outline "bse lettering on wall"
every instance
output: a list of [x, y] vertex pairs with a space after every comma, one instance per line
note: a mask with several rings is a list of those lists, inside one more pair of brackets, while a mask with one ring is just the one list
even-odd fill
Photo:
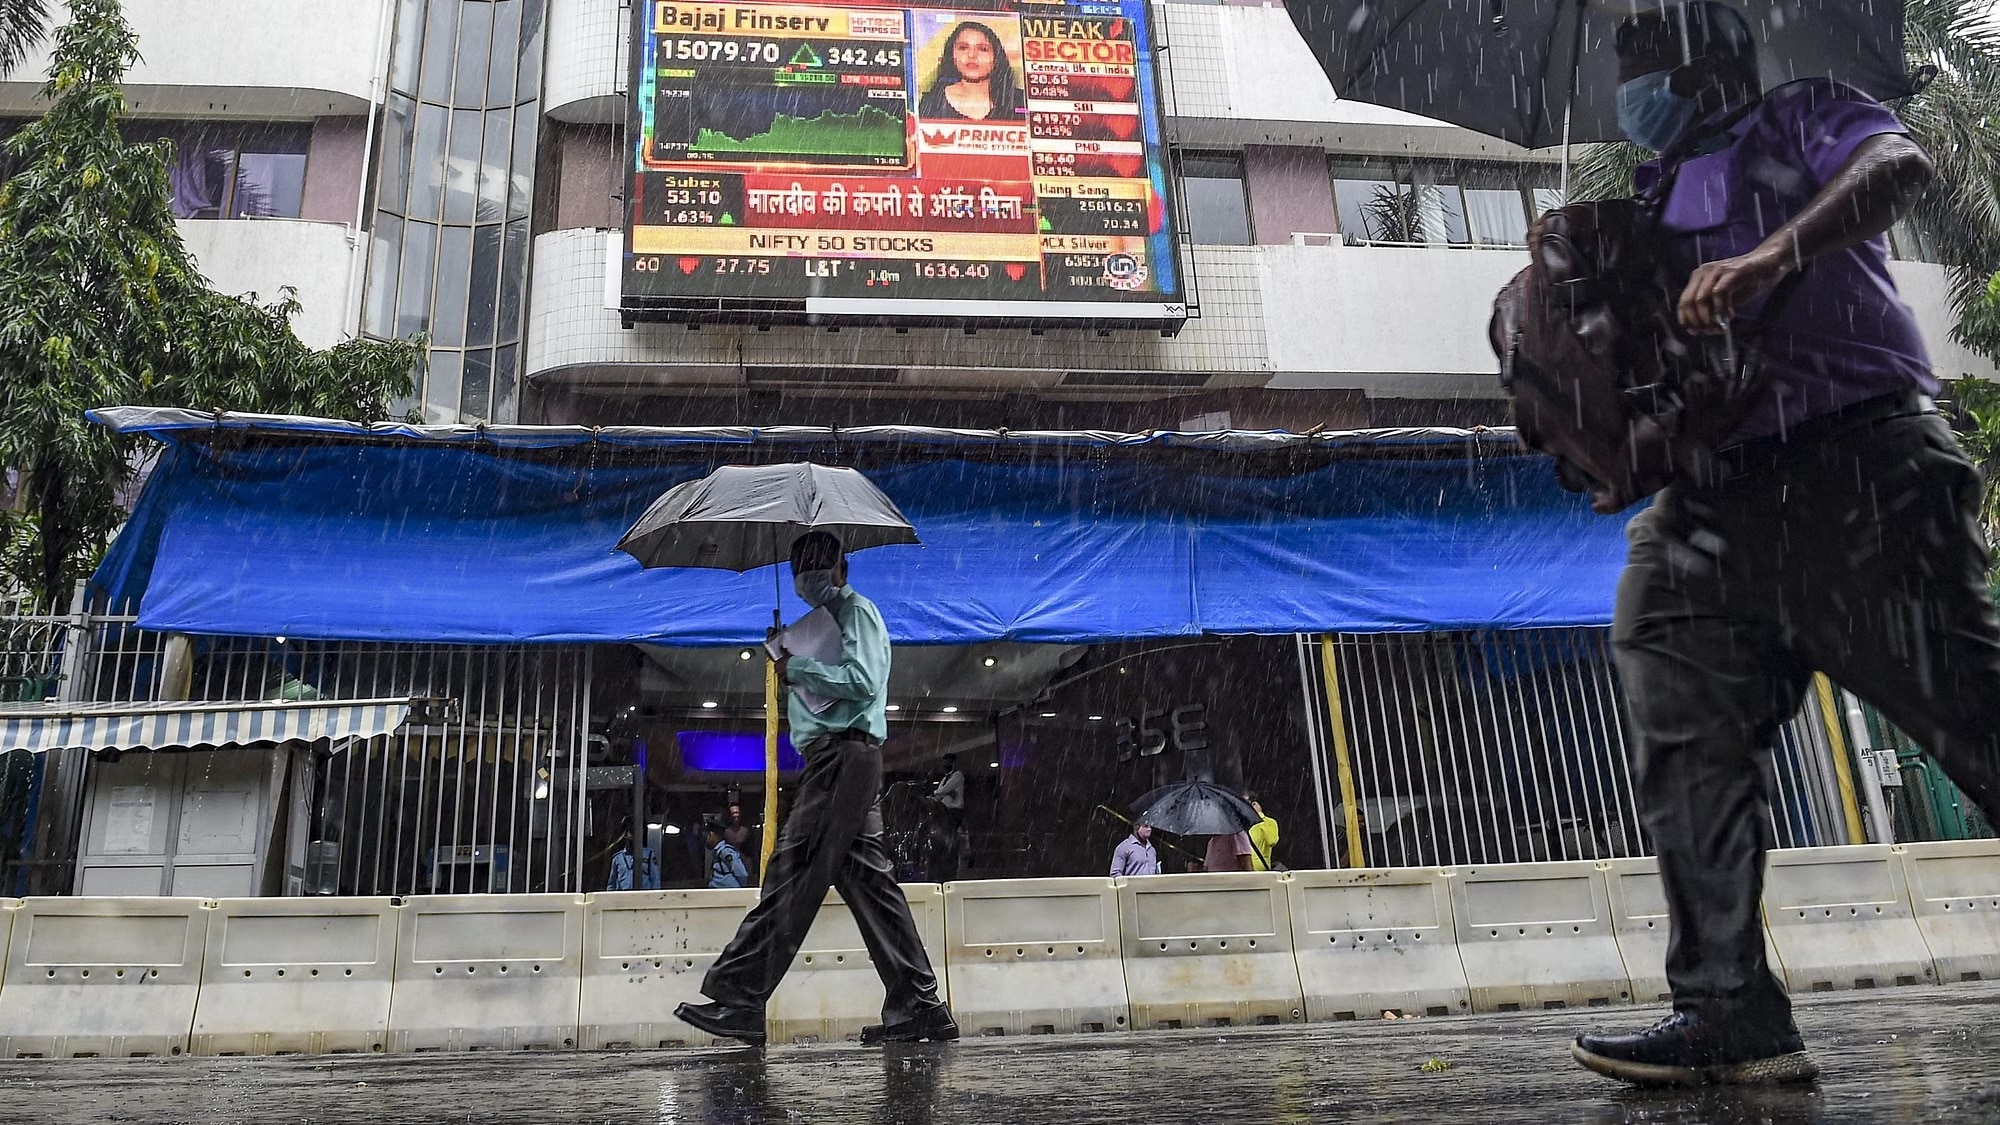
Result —
[[621, 306], [632, 318], [729, 314], [958, 322], [1081, 321], [1177, 328], [1185, 318], [1184, 284], [1175, 243], [1148, 4], [1143, 0], [1043, 4], [996, 0], [983, 7], [657, 0], [636, 4], [628, 226], [623, 247]]

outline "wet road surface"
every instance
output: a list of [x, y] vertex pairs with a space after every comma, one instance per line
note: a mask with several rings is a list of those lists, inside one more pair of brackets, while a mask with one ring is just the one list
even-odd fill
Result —
[[111, 1060], [13, 1060], [0, 1062], [0, 1120], [25, 1122], [272, 1123], [614, 1123], [620, 1125], [928, 1125], [968, 1122], [1044, 1125], [1115, 1122], [1280, 1124], [1370, 1120], [1422, 1122], [1739, 1122], [2000, 1121], [2000, 983], [1820, 996], [1801, 1002], [1798, 1019], [1826, 1075], [1814, 1086], [1746, 1090], [1634, 1091], [1588, 1074], [1569, 1061], [1566, 1041], [1580, 1025], [1641, 1026], [1661, 1010], [1633, 1008], [1272, 1028], [987, 1039], [877, 1051], [850, 1045], [604, 1053]]

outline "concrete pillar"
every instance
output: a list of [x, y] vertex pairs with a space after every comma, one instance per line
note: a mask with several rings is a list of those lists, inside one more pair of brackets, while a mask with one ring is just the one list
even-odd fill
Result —
[[162, 702], [183, 701], [191, 698], [193, 665], [192, 639], [186, 634], [171, 633], [166, 636], [162, 654], [158, 697]]

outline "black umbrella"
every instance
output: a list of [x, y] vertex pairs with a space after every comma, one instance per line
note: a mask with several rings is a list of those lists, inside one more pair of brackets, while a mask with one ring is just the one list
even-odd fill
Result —
[[[1431, 117], [1532, 148], [1623, 139], [1616, 120], [1617, 63], [1612, 38], [1619, 22], [1633, 13], [1664, 6], [1660, 0], [1287, 0], [1286, 8], [1340, 96]], [[1766, 87], [1807, 77], [1831, 77], [1885, 101], [1912, 93], [1903, 55], [1903, 5], [1900, 0], [1732, 0], [1754, 34]]]
[[1194, 780], [1165, 785], [1142, 796], [1133, 804], [1133, 819], [1175, 835], [1228, 835], [1247, 830], [1259, 822], [1260, 816], [1242, 796], [1208, 781]]
[[692, 567], [745, 571], [786, 561], [794, 541], [810, 530], [834, 533], [848, 552], [884, 545], [919, 543], [918, 536], [895, 504], [858, 470], [802, 462], [756, 466], [723, 466], [702, 479], [678, 485], [657, 499], [621, 539], [617, 548], [636, 557], [644, 567]]

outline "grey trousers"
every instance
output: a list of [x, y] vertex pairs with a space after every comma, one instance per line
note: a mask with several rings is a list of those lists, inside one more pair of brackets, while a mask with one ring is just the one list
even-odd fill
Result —
[[1759, 910], [1770, 829], [1771, 750], [1778, 728], [1797, 712], [1815, 669], [1867, 700], [1918, 741], [1989, 816], [2000, 813], [2000, 624], [1985, 581], [1989, 558], [1974, 520], [1982, 483], [1940, 416], [1901, 409], [1793, 443], [1709, 487], [1671, 486], [1629, 526], [1630, 556], [1618, 590], [1612, 642], [1637, 733], [1634, 766], [1640, 815], [1659, 857], [1671, 924], [1666, 970], [1677, 1009], [1790, 1028], [1790, 1003], [1766, 963]]
[[737, 1008], [762, 1009], [797, 955], [829, 886], [836, 888], [853, 915], [871, 959], [885, 985], [884, 1023], [900, 1023], [938, 1002], [935, 977], [883, 843], [879, 796], [882, 772], [881, 748], [861, 741], [836, 740], [809, 747], [794, 804], [778, 838], [761, 897], [704, 978], [702, 992], [713, 1000]]

